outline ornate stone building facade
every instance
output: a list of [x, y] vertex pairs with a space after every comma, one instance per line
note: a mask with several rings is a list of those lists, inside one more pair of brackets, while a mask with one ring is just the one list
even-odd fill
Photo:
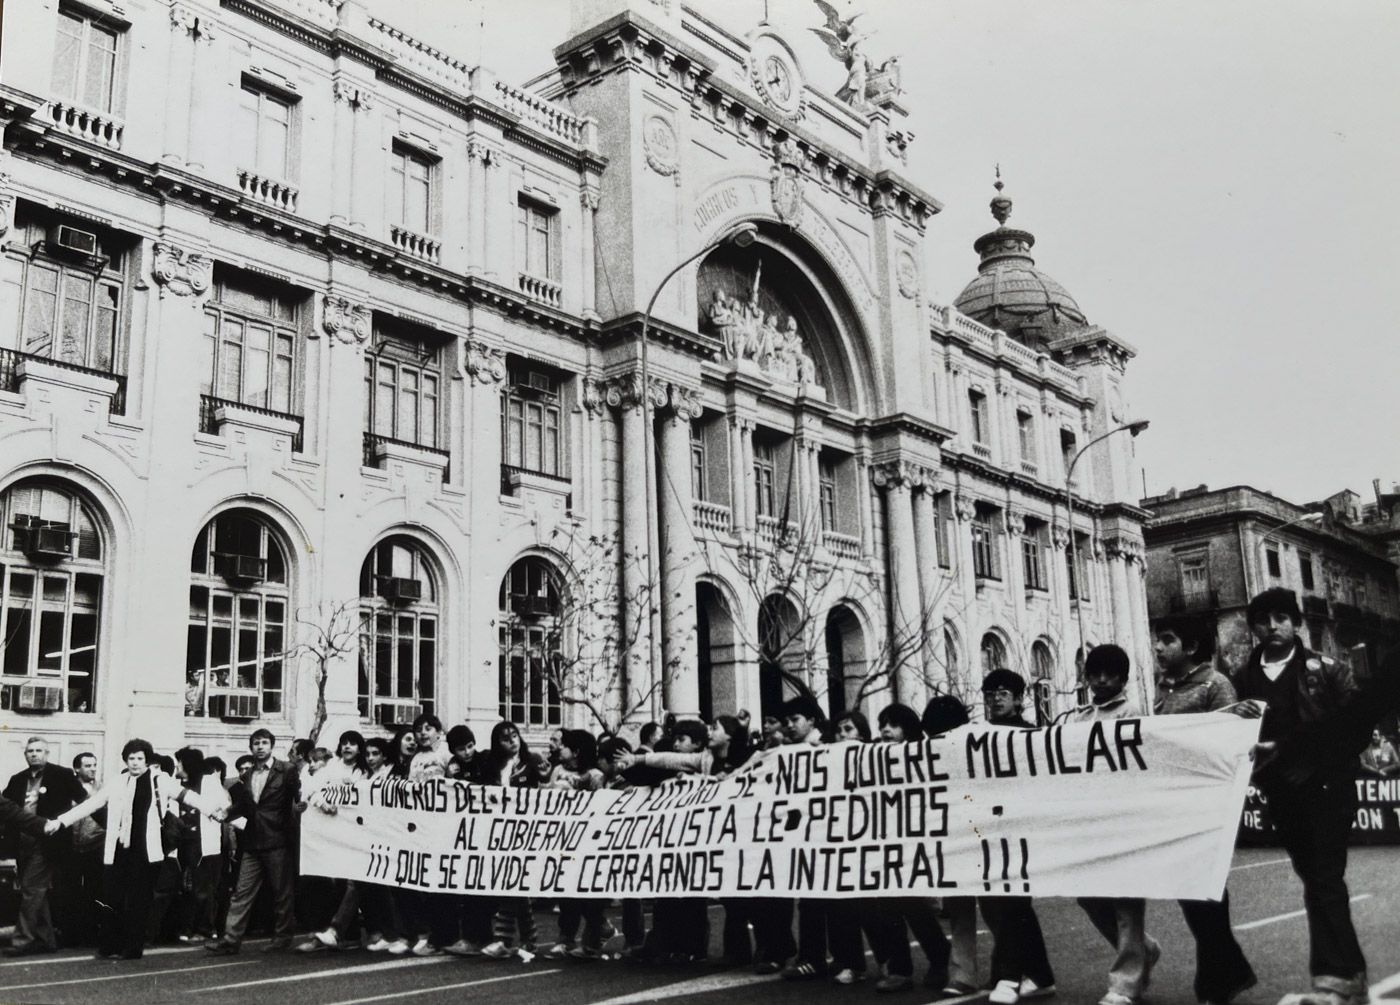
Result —
[[553, 72], [522, 87], [414, 39], [349, 0], [35, 0], [7, 11], [0, 96], [0, 490], [1, 708], [12, 744], [31, 732], [105, 754], [129, 735], [236, 750], [254, 721], [285, 737], [307, 732], [322, 694], [330, 728], [407, 720], [422, 707], [481, 727], [504, 714], [540, 732], [562, 722], [767, 707], [804, 687], [833, 707], [921, 699], [935, 687], [972, 694], [984, 665], [1009, 665], [1038, 680], [1043, 712], [1073, 699], [1079, 633], [1147, 655], [1139, 510], [1129, 504], [1130, 439], [1116, 436], [1086, 452], [1076, 470], [1073, 527], [1063, 504], [1067, 462], [1090, 440], [1121, 425], [1128, 345], [1096, 326], [1030, 260], [1031, 235], [1005, 227], [1008, 199], [994, 204], [1000, 226], [978, 242], [981, 271], [953, 308], [928, 301], [922, 247], [939, 204], [905, 177], [908, 133], [894, 60], [875, 69], [860, 55], [839, 98], [810, 87], [787, 41], [765, 25], [737, 33], [676, 2], [580, 2]]

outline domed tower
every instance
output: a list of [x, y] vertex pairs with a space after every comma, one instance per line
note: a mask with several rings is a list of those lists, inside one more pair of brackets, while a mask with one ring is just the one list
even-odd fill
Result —
[[979, 273], [956, 298], [955, 307], [962, 313], [990, 327], [1002, 330], [1018, 341], [1037, 351], [1048, 351], [1051, 342], [1087, 326], [1087, 319], [1075, 300], [1061, 284], [1037, 268], [1030, 253], [1036, 241], [1033, 233], [1005, 226], [1014, 205], [1002, 192], [1004, 185], [998, 168], [995, 186], [997, 193], [990, 203], [991, 212], [999, 226], [974, 241], [974, 249], [980, 256]]

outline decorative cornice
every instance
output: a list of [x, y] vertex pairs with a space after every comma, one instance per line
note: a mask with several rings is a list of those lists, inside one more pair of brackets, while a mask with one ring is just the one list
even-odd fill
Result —
[[333, 97], [336, 102], [345, 102], [352, 110], [371, 110], [377, 100], [373, 92], [346, 78], [338, 76], [333, 82]]
[[152, 276], [161, 288], [161, 297], [168, 291], [178, 296], [201, 296], [209, 289], [212, 276], [212, 259], [201, 253], [189, 251], [166, 242], [157, 241], [153, 246]]
[[870, 466], [871, 482], [878, 488], [890, 488], [905, 487], [910, 489], [931, 488], [936, 486], [938, 481], [938, 472], [934, 469], [906, 460], [884, 461]]
[[370, 313], [366, 307], [343, 296], [326, 294], [323, 298], [323, 312], [322, 327], [325, 332], [342, 344], [351, 345], [363, 345], [370, 335]]
[[197, 41], [212, 42], [216, 33], [214, 25], [210, 20], [207, 14], [195, 11], [183, 4], [178, 2], [171, 5], [169, 12], [171, 27], [182, 31]]
[[466, 343], [466, 351], [465, 368], [474, 383], [485, 384], [497, 384], [503, 381], [506, 375], [505, 355], [502, 349], [475, 339], [469, 339]]
[[959, 491], [954, 497], [953, 504], [955, 515], [960, 522], [968, 522], [975, 516], [977, 500], [973, 497]]

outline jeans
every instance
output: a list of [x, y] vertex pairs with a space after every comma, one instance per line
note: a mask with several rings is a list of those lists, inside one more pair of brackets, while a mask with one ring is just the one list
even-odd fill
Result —
[[1221, 901], [1179, 901], [1183, 915], [1196, 943], [1196, 971], [1193, 989], [1199, 1002], [1224, 1000], [1256, 977], [1234, 934], [1230, 919], [1228, 891], [1224, 891]]
[[983, 897], [977, 901], [994, 939], [991, 968], [993, 981], [1030, 979], [1043, 988], [1054, 983], [1054, 974], [1049, 962], [1041, 928], [1030, 897]]
[[1349, 834], [1354, 820], [1356, 804], [1355, 784], [1349, 776], [1336, 776], [1310, 782], [1302, 786], [1277, 785], [1265, 791], [1272, 823], [1302, 884], [1310, 941], [1310, 970], [1317, 986], [1331, 986], [1331, 981], [1317, 983], [1317, 977], [1349, 982], [1367, 969], [1351, 917], [1349, 895], [1345, 880]]
[[225, 927], [224, 940], [237, 943], [242, 941], [256, 897], [264, 882], [268, 883], [273, 900], [275, 921], [275, 936], [279, 939], [290, 939], [295, 932], [294, 903], [294, 876], [291, 852], [286, 847], [259, 851], [247, 848], [243, 853], [236, 885], [229, 907]]
[[42, 841], [26, 836], [21, 838], [17, 864], [20, 901], [15, 947], [23, 947], [35, 942], [52, 949], [57, 949], [57, 939], [51, 915], [50, 900], [54, 877], [53, 863], [50, 856], [52, 849]]
[[945, 897], [943, 901], [943, 911], [948, 923], [950, 938], [950, 955], [948, 963], [949, 982], [973, 988], [980, 987], [977, 953], [977, 900], [970, 897]]
[[910, 977], [913, 973], [913, 961], [907, 934], [912, 931], [929, 962], [927, 985], [942, 987], [948, 982], [950, 949], [948, 940], [938, 920], [932, 898], [912, 897], [873, 898], [865, 904], [865, 925], [871, 946], [878, 962], [885, 966], [888, 975]]
[[1147, 979], [1149, 954], [1160, 954], [1160, 947], [1145, 931], [1145, 900], [1138, 898], [1079, 898], [1078, 902], [1096, 928], [1118, 952], [1109, 972], [1108, 990], [1136, 1000], [1141, 994]]

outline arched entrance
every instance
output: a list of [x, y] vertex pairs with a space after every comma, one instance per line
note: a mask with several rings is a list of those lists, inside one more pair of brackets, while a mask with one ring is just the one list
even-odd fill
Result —
[[699, 697], [699, 711], [702, 718], [709, 720], [717, 713], [733, 714], [739, 708], [739, 649], [735, 624], [730, 606], [721, 590], [712, 583], [701, 581], [696, 584], [697, 662]]
[[783, 703], [789, 696], [811, 692], [803, 678], [802, 619], [792, 600], [774, 593], [763, 600], [758, 615], [759, 683], [761, 715], [778, 714]]
[[849, 607], [842, 605], [834, 608], [828, 613], [825, 630], [827, 708], [830, 716], [835, 717], [848, 708], [854, 696], [859, 695], [866, 669], [866, 661], [864, 639], [860, 621]]

